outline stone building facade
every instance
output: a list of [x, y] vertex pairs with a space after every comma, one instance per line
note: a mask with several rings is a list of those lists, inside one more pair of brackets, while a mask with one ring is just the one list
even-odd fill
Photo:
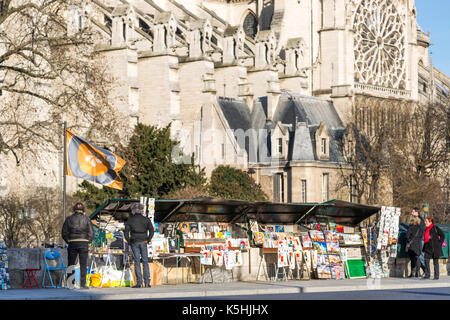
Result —
[[[434, 72], [436, 82], [431, 82], [428, 52], [431, 37], [421, 30], [416, 21], [417, 12], [413, 0], [262, 0], [248, 1], [202, 0], [93, 0], [71, 10], [68, 21], [68, 33], [86, 26], [78, 21], [87, 21], [102, 34], [103, 40], [96, 45], [110, 65], [117, 84], [113, 97], [119, 110], [130, 117], [130, 126], [138, 122], [161, 126], [171, 123], [174, 138], [179, 139], [186, 153], [194, 152], [196, 164], [205, 168], [208, 175], [218, 164], [227, 164], [247, 170], [251, 166], [256, 172], [254, 177], [271, 200], [286, 202], [321, 202], [336, 198], [351, 200], [349, 188], [336, 188], [337, 177], [343, 165], [341, 144], [346, 123], [355, 110], [363, 112], [364, 126], [369, 126], [373, 115], [385, 104], [401, 105], [424, 103], [430, 98], [424, 91], [426, 87], [440, 87], [440, 96], [448, 99], [449, 78], [438, 71]], [[58, 180], [61, 176], [60, 172], [53, 175]], [[56, 164], [51, 170], [58, 171]]]

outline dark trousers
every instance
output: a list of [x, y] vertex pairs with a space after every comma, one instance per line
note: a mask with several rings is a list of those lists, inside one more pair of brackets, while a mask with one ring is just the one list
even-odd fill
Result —
[[[68, 266], [75, 265], [78, 257], [79, 258], [80, 270], [80, 286], [85, 288], [86, 284], [87, 267], [88, 253], [88, 246], [89, 246], [88, 242], [84, 242], [80, 241], [81, 242], [69, 242], [68, 249]], [[74, 273], [73, 272], [67, 276], [69, 277]]]
[[411, 275], [413, 276], [417, 276], [419, 275], [420, 265], [421, 265], [420, 262], [419, 255], [412, 251], [408, 251], [408, 253], [411, 263]]
[[[144, 279], [144, 283], [147, 287], [150, 283], [150, 276], [148, 262], [148, 251], [147, 244], [143, 242], [135, 242], [131, 244], [131, 249], [133, 254], [134, 262], [134, 267], [137, 280], [137, 285], [142, 286], [142, 282]], [[143, 278], [142, 276], [140, 263], [142, 257], [143, 269]]]
[[[431, 258], [427, 258], [427, 256], [425, 256], [425, 277], [430, 277], [431, 272], [430, 267], [430, 262]], [[439, 259], [437, 258], [433, 258], [434, 270], [434, 278], [439, 278]]]

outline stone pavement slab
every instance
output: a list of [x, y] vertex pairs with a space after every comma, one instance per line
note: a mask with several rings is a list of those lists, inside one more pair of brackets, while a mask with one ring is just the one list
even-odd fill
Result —
[[130, 288], [92, 288], [88, 290], [52, 289], [16, 289], [0, 291], [0, 300], [122, 300], [183, 298], [232, 296], [247, 295], [256, 295], [324, 292], [400, 289], [450, 287], [450, 277], [446, 276], [436, 280], [424, 280], [404, 278], [368, 279], [324, 280], [317, 280], [301, 281], [295, 280], [271, 282], [244, 282], [166, 285], [138, 289]]

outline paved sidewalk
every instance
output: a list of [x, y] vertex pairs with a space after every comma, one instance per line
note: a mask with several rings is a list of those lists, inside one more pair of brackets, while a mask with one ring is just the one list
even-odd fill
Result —
[[13, 289], [0, 291], [0, 300], [124, 300], [181, 298], [233, 296], [246, 295], [254, 295], [257, 300], [257, 295], [324, 292], [400, 289], [450, 287], [450, 277], [446, 276], [436, 280], [424, 280], [404, 278], [392, 278], [375, 280], [371, 279], [322, 280], [298, 281], [294, 280], [273, 282], [244, 282], [171, 285], [155, 286], [151, 288], [134, 289], [130, 288], [93, 288], [89, 290], [47, 289]]

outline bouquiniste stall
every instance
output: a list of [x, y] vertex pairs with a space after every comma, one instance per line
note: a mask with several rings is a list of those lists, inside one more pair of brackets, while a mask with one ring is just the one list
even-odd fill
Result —
[[125, 273], [129, 260], [128, 251], [123, 239], [124, 223], [130, 214], [130, 207], [133, 202], [143, 202], [146, 206], [146, 215], [150, 216], [155, 226], [155, 235], [149, 247], [149, 255], [155, 267], [158, 260], [163, 263], [171, 257], [176, 258], [176, 265], [171, 267], [178, 268], [179, 262], [185, 258], [190, 262], [184, 266], [196, 270], [197, 280], [203, 281], [208, 269], [214, 282], [212, 268], [231, 272], [231, 277], [235, 268], [248, 269], [243, 268], [250, 258], [250, 251], [258, 250], [259, 261], [257, 270], [249, 277], [258, 280], [263, 276], [268, 280], [289, 279], [339, 279], [370, 276], [375, 277], [386, 276], [386, 259], [395, 256], [398, 231], [399, 208], [375, 207], [335, 200], [323, 203], [282, 203], [260, 202], [207, 198], [200, 198], [185, 200], [154, 200], [141, 199], [110, 199], [100, 206], [90, 217], [96, 228], [96, 239], [91, 249], [93, 253], [106, 255], [111, 254], [122, 255], [122, 263], [117, 269], [122, 268], [121, 286], [125, 277], [130, 284], [130, 269]]

